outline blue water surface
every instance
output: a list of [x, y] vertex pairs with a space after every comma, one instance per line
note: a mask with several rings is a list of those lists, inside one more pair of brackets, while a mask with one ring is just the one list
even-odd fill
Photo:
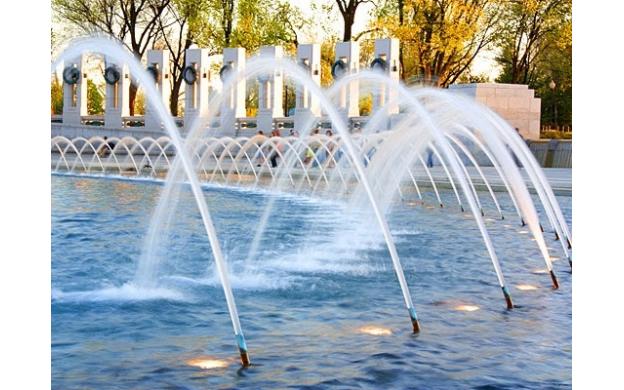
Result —
[[[421, 335], [414, 336], [390, 258], [374, 219], [369, 215], [350, 212], [342, 203], [284, 196], [278, 197], [256, 256], [247, 258], [257, 225], [270, 196], [266, 193], [217, 188], [204, 189], [229, 267], [234, 293], [253, 366], [240, 370], [232, 327], [206, 235], [190, 190], [183, 190], [170, 228], [162, 241], [156, 288], [144, 289], [133, 284], [149, 222], [163, 186], [156, 183], [53, 175], [52, 180], [52, 388], [61, 389], [345, 388], [504, 389], [571, 388], [571, 276], [559, 242], [543, 220], [561, 289], [552, 291], [548, 274], [535, 272], [546, 267], [526, 227], [521, 227], [507, 195], [497, 194], [507, 217], [499, 221], [487, 193], [481, 193], [486, 213], [486, 222], [517, 308], [508, 312], [477, 225], [469, 213], [460, 213], [451, 192], [443, 192], [446, 208], [424, 206], [415, 202], [397, 201], [388, 219], [422, 327]], [[186, 364], [198, 356], [225, 359], [228, 367], [205, 370]], [[370, 325], [391, 329], [392, 335], [377, 336], [361, 333], [359, 328]], [[571, 197], [557, 197], [565, 217], [571, 219]], [[454, 310], [460, 304], [480, 307], [472, 312]], [[521, 291], [517, 285], [535, 285], [537, 290]]]

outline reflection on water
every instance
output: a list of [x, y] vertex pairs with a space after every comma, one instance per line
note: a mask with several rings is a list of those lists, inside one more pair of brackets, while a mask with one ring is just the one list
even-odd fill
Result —
[[375, 336], [387, 336], [392, 334], [392, 331], [388, 328], [372, 325], [368, 325], [358, 328], [358, 332], [362, 333]]
[[201, 358], [196, 358], [185, 361], [187, 365], [207, 370], [215, 369], [224, 368], [228, 367], [232, 362], [227, 360], [208, 357], [199, 357]]
[[518, 290], [523, 291], [532, 291], [537, 290], [537, 286], [526, 284], [520, 284], [515, 286]]
[[462, 311], [471, 312], [479, 310], [479, 307], [475, 305], [461, 304], [463, 305], [458, 305], [453, 308], [458, 311]]

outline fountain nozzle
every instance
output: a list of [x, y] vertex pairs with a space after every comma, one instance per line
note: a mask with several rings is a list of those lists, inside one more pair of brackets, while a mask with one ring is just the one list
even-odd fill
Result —
[[242, 366], [245, 367], [249, 367], [251, 363], [250, 360], [246, 344], [244, 337], [242, 333], [238, 334], [236, 334], [236, 338], [240, 355], [241, 359]]
[[413, 333], [415, 334], [419, 334], [420, 332], [420, 326], [415, 309], [412, 306], [408, 309], [413, 327]]
[[554, 273], [554, 272], [551, 268], [550, 273], [553, 284], [553, 289], [555, 290], [559, 289], [559, 286], [558, 281], [555, 274]]
[[242, 367], [249, 367], [251, 363], [250, 364], [250, 360], [248, 352], [244, 350], [240, 349], [239, 348], [241, 360]]
[[513, 302], [512, 301], [511, 296], [506, 286], [502, 286], [502, 291], [503, 291], [507, 306], [507, 309], [510, 310], [514, 308]]

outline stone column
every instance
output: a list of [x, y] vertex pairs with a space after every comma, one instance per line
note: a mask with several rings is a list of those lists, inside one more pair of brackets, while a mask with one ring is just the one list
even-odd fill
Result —
[[[371, 69], [387, 75], [394, 81], [398, 83], [400, 78], [399, 43], [399, 39], [376, 39], [374, 46], [375, 58], [371, 64]], [[394, 88], [390, 88], [386, 85], [379, 87], [373, 94], [373, 112], [388, 104], [387, 111], [389, 115], [395, 114], [399, 114], [399, 106], [397, 101], [398, 91]]]
[[[264, 131], [265, 135], [269, 135], [273, 128], [273, 117], [283, 117], [283, 74], [282, 70], [275, 70], [269, 74], [265, 74], [259, 77], [259, 90], [257, 124], [257, 129]], [[259, 55], [265, 57], [280, 59], [283, 57], [283, 48], [280, 46], [264, 46], [260, 48]]]
[[241, 118], [246, 116], [245, 98], [246, 96], [246, 83], [244, 79], [239, 80], [228, 90], [225, 89], [228, 80], [227, 77], [245, 69], [245, 48], [225, 48], [223, 52], [223, 65], [220, 71], [220, 75], [223, 85], [224, 101], [221, 108], [220, 117], [221, 124], [220, 131], [220, 136], [229, 135], [235, 135], [235, 123], [237, 118]]
[[[359, 71], [359, 44], [356, 42], [340, 42], [336, 44], [335, 55], [335, 61], [332, 67], [332, 77], [337, 80], [344, 75], [348, 75]], [[352, 81], [346, 86], [341, 88], [339, 92], [338, 105], [338, 109], [346, 125], [349, 126], [349, 118], [359, 116], [359, 81]]]
[[105, 57], [105, 66], [104, 77], [106, 85], [105, 126], [118, 129], [123, 127], [123, 117], [129, 116], [129, 88], [131, 83], [127, 64], [119, 62], [112, 58]]
[[70, 61], [66, 61], [63, 73], [63, 124], [81, 125], [81, 117], [87, 115], [87, 74], [83, 73], [86, 68], [86, 56], [82, 56]]
[[[171, 76], [169, 66], [169, 52], [160, 50], [148, 50], [147, 55], [147, 70], [151, 73], [154, 78], [156, 88], [158, 92], [158, 99], [162, 100], [169, 115], [169, 103], [171, 88]], [[145, 98], [146, 103], [145, 110], [145, 129], [158, 130], [163, 129], [163, 123], [157, 112], [150, 106], [149, 101], [150, 96], [146, 95]]]
[[[296, 105], [294, 122], [295, 130], [302, 131], [305, 124], [311, 117], [315, 117], [319, 118], [321, 114], [319, 99], [311, 94], [309, 90], [304, 85], [298, 84], [296, 92]], [[297, 51], [297, 62], [310, 76], [315, 84], [320, 85], [321, 76], [320, 72], [321, 60], [320, 44], [303, 44], [298, 46]]]
[[186, 54], [185, 67], [182, 74], [185, 87], [185, 101], [184, 124], [186, 131], [190, 129], [196, 119], [201, 120], [206, 119], [208, 115], [208, 106], [210, 95], [211, 74], [208, 49], [187, 49]]

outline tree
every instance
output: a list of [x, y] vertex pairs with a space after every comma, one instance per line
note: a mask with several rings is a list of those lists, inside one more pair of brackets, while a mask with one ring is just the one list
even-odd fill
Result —
[[[230, 3], [226, 1], [208, 1], [208, 6], [197, 41], [198, 45], [209, 48], [212, 54], [221, 53], [225, 47], [242, 47], [246, 49], [248, 55], [252, 54], [264, 45], [282, 45], [287, 55], [294, 55], [299, 42], [299, 34], [308, 26], [312, 24], [312, 20], [304, 17], [299, 9], [286, 2], [278, 0], [239, 0], [235, 6], [230, 11]], [[247, 115], [252, 116], [256, 114], [258, 102], [258, 86], [252, 83], [248, 85], [246, 99]], [[286, 103], [284, 107], [287, 114], [290, 102], [294, 104], [294, 87], [287, 82], [284, 85]]]
[[475, 74], [466, 72], [461, 75], [457, 81], [460, 83], [487, 83], [491, 82], [490, 75], [486, 74], [487, 73]]
[[[178, 114], [182, 83], [182, 71], [184, 67], [186, 50], [194, 44], [208, 48], [211, 54], [220, 54], [225, 47], [244, 47], [250, 55], [262, 45], [283, 45], [289, 54], [293, 54], [299, 41], [298, 35], [303, 28], [310, 24], [310, 20], [303, 17], [299, 9], [282, 0], [61, 0], [53, 0], [53, 8], [57, 17], [61, 18], [82, 33], [104, 33], [121, 41], [140, 59], [148, 48], [161, 48], [169, 51], [171, 60], [172, 86], [170, 108], [174, 115]], [[130, 89], [130, 108], [131, 116], [135, 114], [137, 85], [132, 85]]]
[[343, 31], [343, 41], [347, 42], [352, 40], [352, 29], [355, 19], [357, 9], [361, 4], [366, 3], [372, 3], [372, 0], [335, 0], [338, 7], [340, 13], [343, 19], [344, 30]]
[[388, 0], [377, 8], [377, 18], [372, 24], [378, 28], [378, 36], [390, 36], [398, 38], [402, 45], [402, 79], [414, 79], [444, 87], [456, 81], [470, 66], [479, 53], [493, 42], [497, 35], [500, 8], [503, 0], [404, 0], [397, 2]]
[[[104, 33], [122, 42], [140, 60], [148, 48], [150, 48], [159, 32], [159, 20], [162, 14], [170, 4], [171, 0], [52, 0], [53, 12], [85, 34]], [[134, 101], [136, 96], [137, 86], [133, 83], [130, 88], [129, 104], [130, 114], [134, 114]]]
[[210, 0], [202, 2], [206, 5], [198, 22], [197, 44], [210, 50], [211, 54], [217, 54], [227, 47], [242, 47], [251, 52], [255, 52], [261, 45], [285, 45], [287, 51], [292, 51], [298, 44], [298, 35], [302, 28], [310, 22], [308, 19], [304, 18], [299, 9], [287, 2], [279, 0]]
[[100, 115], [104, 113], [104, 98], [97, 85], [90, 79], [87, 79], [87, 109], [88, 115]]
[[298, 43], [297, 30], [308, 22], [302, 15], [299, 9], [285, 2], [273, 0], [239, 0], [237, 10], [237, 22], [231, 38], [232, 42], [235, 46], [243, 47], [248, 51], [252, 53], [256, 51], [263, 45], [281, 45], [285, 47], [286, 52], [294, 53]]
[[[511, 3], [506, 9], [502, 20], [506, 28], [497, 40], [501, 49], [497, 61], [503, 70], [497, 79], [498, 82], [528, 84], [542, 100], [542, 123], [554, 125], [571, 125], [572, 121], [572, 37], [571, 0], [519, 0]], [[551, 89], [552, 81], [555, 88]]]
[[543, 53], [551, 49], [555, 49], [556, 38], [569, 27], [571, 35], [571, 0], [517, 0], [510, 3], [504, 10], [502, 21], [504, 28], [503, 33], [499, 35], [498, 43], [501, 48], [501, 55], [496, 59], [503, 67], [502, 81], [513, 83], [531, 84], [536, 76], [536, 67]]
[[62, 114], [63, 110], [63, 87], [55, 74], [52, 79], [51, 84], [51, 111], [53, 115], [58, 115]]
[[179, 111], [179, 98], [183, 79], [182, 74], [185, 65], [186, 57], [186, 52], [196, 40], [202, 25], [202, 19], [206, 10], [205, 3], [203, 0], [173, 0], [169, 5], [167, 10], [159, 20], [159, 28], [160, 34], [155, 45], [161, 45], [170, 52], [171, 85], [170, 108], [172, 115], [177, 116]]

